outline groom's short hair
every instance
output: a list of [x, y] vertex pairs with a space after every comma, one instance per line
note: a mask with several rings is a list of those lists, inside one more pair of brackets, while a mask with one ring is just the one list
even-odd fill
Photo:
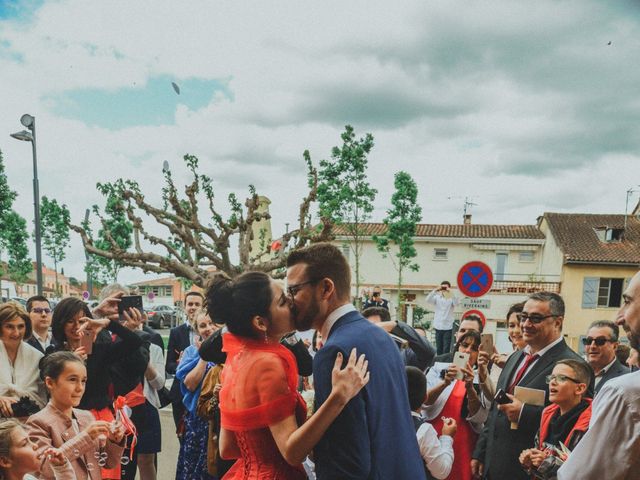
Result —
[[331, 243], [317, 243], [290, 253], [287, 260], [287, 268], [299, 264], [306, 264], [307, 281], [319, 281], [325, 278], [331, 279], [334, 284], [338, 298], [343, 299], [350, 299], [351, 277], [350, 267], [346, 259], [339, 249]]

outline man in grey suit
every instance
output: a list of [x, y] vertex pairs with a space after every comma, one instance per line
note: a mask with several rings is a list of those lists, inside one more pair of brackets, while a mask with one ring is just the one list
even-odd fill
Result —
[[[513, 403], [501, 405], [493, 404], [485, 427], [473, 453], [471, 464], [472, 472], [480, 478], [484, 473], [487, 479], [498, 480], [526, 480], [530, 478], [520, 464], [518, 459], [521, 451], [532, 446], [540, 423], [543, 407], [523, 403], [512, 396], [515, 386], [521, 386], [545, 391], [545, 405], [549, 405], [548, 388], [545, 377], [550, 374], [556, 362], [562, 359], [574, 359], [583, 361], [565, 342], [561, 335], [565, 309], [563, 300], [558, 294], [547, 292], [539, 292], [530, 295], [524, 306], [523, 310], [518, 316], [526, 345], [524, 349], [510, 356], [498, 380], [497, 388], [506, 391]], [[518, 423], [518, 429], [511, 429], [511, 422]], [[586, 396], [592, 397], [593, 391], [591, 386]]]
[[604, 384], [609, 380], [630, 372], [630, 369], [619, 362], [616, 356], [616, 348], [618, 347], [619, 329], [618, 325], [611, 321], [602, 320], [591, 323], [586, 337], [582, 339], [585, 350], [587, 362], [591, 365], [595, 375], [595, 394], [597, 395]]

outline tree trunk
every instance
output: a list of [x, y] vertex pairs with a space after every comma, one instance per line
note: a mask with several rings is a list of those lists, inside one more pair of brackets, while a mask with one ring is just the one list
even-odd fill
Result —
[[54, 262], [55, 280], [55, 293], [58, 298], [58, 300], [61, 296], [59, 290], [58, 276], [57, 267], [57, 261], [55, 257], [53, 258]]
[[398, 270], [398, 277], [397, 294], [396, 321], [403, 320], [402, 315], [401, 297], [402, 275], [403, 266], [402, 265], [402, 259], [399, 259]]
[[360, 304], [362, 303], [360, 295], [360, 258], [359, 238], [356, 236], [355, 241], [355, 273], [356, 294], [355, 296], [356, 302], [355, 302], [357, 310], [360, 310], [362, 305]]

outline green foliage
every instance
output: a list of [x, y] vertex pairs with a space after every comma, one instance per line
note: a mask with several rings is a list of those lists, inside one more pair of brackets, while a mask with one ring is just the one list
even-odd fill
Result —
[[368, 161], [367, 157], [374, 145], [373, 136], [369, 133], [357, 140], [352, 126], [346, 124], [345, 131], [340, 135], [343, 142], [341, 147], [333, 147], [331, 155], [331, 160], [321, 160], [318, 175], [319, 179], [318, 188], [319, 216], [326, 219], [335, 224], [343, 224], [351, 240], [350, 246], [355, 258], [355, 271], [356, 291], [360, 291], [360, 260], [363, 238], [365, 234], [363, 223], [370, 219], [374, 208], [373, 202], [378, 191], [371, 187], [367, 179], [368, 167]]
[[7, 264], [9, 277], [20, 284], [27, 280], [29, 274], [32, 270], [32, 264], [29, 255], [27, 244], [28, 236], [25, 219], [12, 210], [0, 219], [2, 226], [0, 233], [0, 251], [8, 251], [8, 260]]
[[[407, 267], [413, 271], [419, 271], [419, 265], [412, 261], [417, 255], [413, 239], [416, 234], [417, 223], [421, 221], [421, 208], [417, 203], [418, 190], [417, 185], [409, 173], [401, 171], [395, 174], [394, 181], [395, 191], [391, 199], [392, 206], [387, 212], [387, 216], [384, 220], [387, 232], [383, 235], [374, 237], [378, 250], [383, 253], [383, 257], [390, 257], [398, 273], [398, 296], [397, 309], [401, 312], [401, 297], [402, 273]], [[395, 253], [390, 255], [393, 246]]]
[[[32, 265], [29, 255], [27, 243], [29, 237], [27, 231], [25, 219], [12, 209], [13, 202], [17, 194], [9, 188], [4, 166], [2, 153], [0, 150], [0, 257], [4, 250], [8, 252], [7, 270], [10, 278], [19, 283], [24, 282], [27, 278], [32, 269]], [[1, 261], [0, 263], [0, 276], [4, 274]]]
[[[107, 197], [104, 209], [104, 215], [100, 213], [99, 208], [94, 205], [93, 210], [101, 219], [102, 228], [98, 232], [97, 237], [93, 243], [102, 250], [114, 250], [127, 251], [132, 245], [133, 225], [127, 218], [124, 204], [118, 190], [117, 182], [113, 184], [98, 184], [97, 187], [100, 192]], [[91, 276], [101, 282], [106, 283], [117, 282], [118, 273], [124, 265], [120, 260], [94, 255], [90, 255], [87, 269]], [[136, 186], [136, 182], [130, 182]]]
[[56, 280], [55, 290], [58, 297], [61, 294], [58, 282], [58, 265], [66, 256], [65, 252], [69, 246], [70, 240], [69, 230], [70, 214], [65, 204], [58, 204], [56, 199], [49, 200], [45, 195], [41, 202], [41, 231], [42, 245], [45, 251], [54, 262], [54, 268]]
[[14, 201], [17, 195], [16, 192], [11, 190], [8, 184], [7, 178], [5, 173], [5, 169], [3, 159], [2, 151], [0, 149], [0, 218], [4, 218], [2, 217], [11, 210]]

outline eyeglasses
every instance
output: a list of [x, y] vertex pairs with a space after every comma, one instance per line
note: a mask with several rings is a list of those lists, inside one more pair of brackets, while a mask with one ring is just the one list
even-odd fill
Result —
[[287, 292], [290, 297], [293, 298], [305, 285], [317, 283], [319, 281], [317, 280], [309, 280], [307, 281], [292, 285], [287, 286]]
[[559, 315], [554, 315], [552, 314], [544, 316], [542, 315], [538, 315], [534, 314], [530, 315], [524, 312], [516, 314], [518, 319], [522, 324], [528, 320], [534, 324], [538, 324], [545, 320], [545, 319], [553, 317], [557, 317]]
[[569, 380], [577, 384], [584, 383], [577, 380], [575, 379], [565, 375], [559, 374], [555, 375], [547, 375], [546, 378], [546, 383], [549, 384], [553, 381], [557, 383], [564, 383]]
[[595, 338], [590, 337], [582, 338], [582, 342], [584, 346], [588, 346], [595, 342], [596, 346], [600, 347], [604, 345], [608, 342], [614, 342], [614, 340], [609, 339], [601, 337]]
[[43, 314], [41, 313], [49, 314], [53, 311], [49, 308], [38, 307], [34, 307], [31, 311], [37, 314]]

